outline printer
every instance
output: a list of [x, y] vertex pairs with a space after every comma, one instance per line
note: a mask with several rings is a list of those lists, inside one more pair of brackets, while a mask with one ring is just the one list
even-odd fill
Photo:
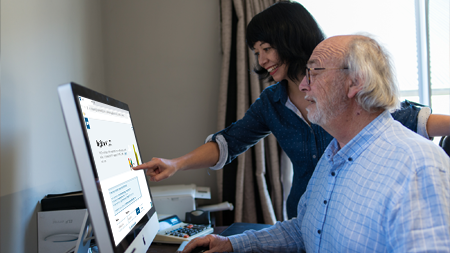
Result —
[[182, 184], [180, 185], [150, 186], [152, 195], [152, 196], [158, 217], [161, 217], [165, 215], [171, 215], [175, 214], [181, 219], [179, 220], [185, 221], [185, 216], [186, 212], [190, 212], [196, 209], [196, 204], [195, 199], [211, 199], [211, 192], [209, 187], [198, 187], [194, 184]]

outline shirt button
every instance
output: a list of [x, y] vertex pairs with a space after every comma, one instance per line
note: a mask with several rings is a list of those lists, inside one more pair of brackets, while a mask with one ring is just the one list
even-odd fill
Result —
[[352, 161], [354, 160], [350, 157], [349, 156], [348, 161], [352, 162], [350, 161]]
[[321, 234], [321, 230], [316, 231], [319, 233], [317, 234]]
[[311, 156], [314, 158], [316, 158], [316, 155]]
[[327, 204], [327, 200], [324, 200], [324, 204]]
[[335, 176], [335, 172], [331, 172], [331, 176]]

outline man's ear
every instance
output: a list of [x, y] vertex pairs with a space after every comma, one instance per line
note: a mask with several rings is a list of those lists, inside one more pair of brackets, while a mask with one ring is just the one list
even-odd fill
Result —
[[347, 98], [351, 98], [355, 97], [358, 92], [362, 90], [362, 85], [363, 83], [360, 77], [357, 77], [353, 78], [349, 77], [348, 80], [350, 83], [347, 96], [349, 97]]

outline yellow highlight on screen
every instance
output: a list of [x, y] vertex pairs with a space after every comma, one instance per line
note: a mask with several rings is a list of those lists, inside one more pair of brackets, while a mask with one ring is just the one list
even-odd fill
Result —
[[135, 147], [133, 143], [133, 148], [137, 163], [137, 165], [141, 165], [140, 164], [137, 153], [135, 149]]

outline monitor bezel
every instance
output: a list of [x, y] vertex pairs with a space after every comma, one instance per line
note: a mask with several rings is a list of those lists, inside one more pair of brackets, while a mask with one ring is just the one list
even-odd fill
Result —
[[[136, 230], [132, 230], [116, 246], [114, 240], [105, 205], [101, 191], [98, 189], [96, 180], [98, 176], [86, 128], [84, 124], [84, 119], [78, 98], [80, 96], [123, 109], [129, 111], [129, 108], [127, 104], [75, 83], [71, 83], [60, 85], [58, 89], [61, 105], [77, 169], [83, 191], [83, 193], [91, 193], [95, 192], [97, 194], [83, 194], [89, 214], [91, 222], [94, 228], [95, 240], [101, 252], [107, 252], [122, 253], [127, 252], [130, 245], [137, 244], [143, 244], [148, 249], [159, 228], [159, 227], [154, 203], [141, 220], [146, 219], [146, 224], [143, 226], [141, 231], [129, 245], [126, 239]], [[158, 226], [156, 230], [148, 226]], [[150, 198], [153, 199], [151, 193], [149, 188]], [[147, 188], [148, 186], [148, 179], [146, 178]], [[102, 210], [98, 213], [94, 210]], [[142, 242], [138, 238], [142, 238]], [[132, 229], [137, 229], [136, 226]]]

